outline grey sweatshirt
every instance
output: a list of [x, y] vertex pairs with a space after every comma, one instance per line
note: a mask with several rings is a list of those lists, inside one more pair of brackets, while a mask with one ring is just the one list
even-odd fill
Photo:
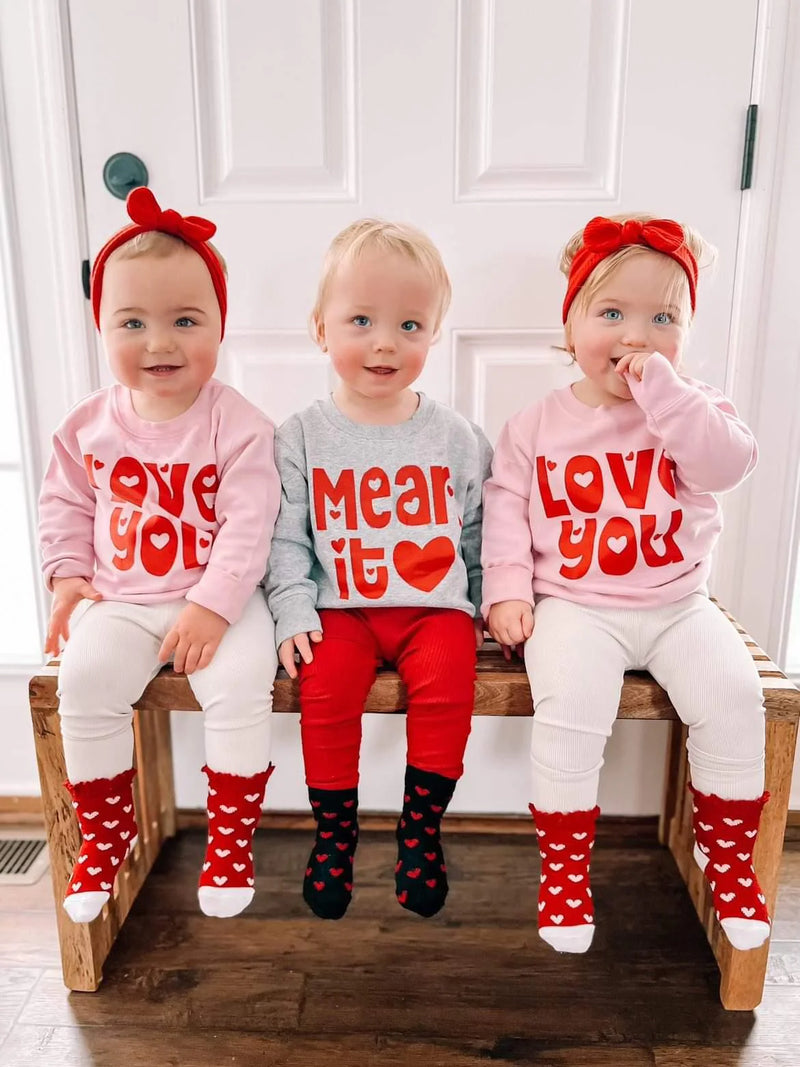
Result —
[[275, 436], [275, 456], [282, 484], [281, 506], [272, 542], [269, 567], [264, 583], [269, 607], [276, 622], [276, 644], [294, 635], [321, 629], [317, 608], [418, 607], [453, 608], [478, 616], [481, 600], [480, 550], [483, 482], [490, 472], [491, 448], [482, 431], [449, 408], [421, 394], [419, 407], [410, 420], [393, 426], [357, 424], [344, 416], [328, 398], [287, 419]]

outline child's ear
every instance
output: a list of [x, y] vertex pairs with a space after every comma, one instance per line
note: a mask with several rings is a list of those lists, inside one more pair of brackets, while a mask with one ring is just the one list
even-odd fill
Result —
[[323, 352], [327, 352], [327, 345], [325, 339], [325, 335], [324, 322], [319, 319], [314, 319], [314, 330], [317, 344]]

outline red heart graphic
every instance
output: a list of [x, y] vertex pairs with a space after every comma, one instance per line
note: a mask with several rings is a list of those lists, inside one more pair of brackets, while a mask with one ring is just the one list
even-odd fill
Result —
[[323, 817], [327, 819], [331, 819], [336, 818], [338, 813], [334, 812], [323, 812]]
[[310, 867], [308, 867], [305, 872], [306, 876], [310, 876], [312, 872], [312, 868]]
[[431, 811], [435, 812], [436, 813], [440, 813], [443, 811], [443, 807], [439, 805], [435, 805], [431, 804]]
[[410, 800], [410, 795], [404, 795], [404, 803], [408, 803]]
[[209, 546], [211, 542], [209, 538], [200, 538], [199, 543], [200, 547], [204, 548]]
[[419, 839], [415, 838], [410, 839], [405, 839], [404, 843], [408, 848], [412, 849], [416, 847], [419, 843]]
[[395, 867], [395, 873], [399, 872], [402, 866], [402, 861], [398, 860]]
[[345, 538], [339, 538], [331, 541], [332, 547], [336, 553], [342, 553], [344, 549], [345, 545]]
[[429, 887], [434, 888], [432, 887], [436, 887], [437, 881], [434, 877], [430, 879], [426, 880], [425, 884]]
[[417, 785], [415, 788], [416, 793], [420, 796], [427, 796], [430, 794], [430, 790], [423, 787]]
[[411, 811], [410, 814], [412, 818], [413, 819], [418, 821], [419, 820], [423, 818], [423, 813], [422, 813]]
[[446, 864], [442, 863], [440, 866], [440, 869], [441, 871], [446, 873], [447, 871], [447, 869]]
[[321, 801], [317, 800], [318, 801], [311, 801], [311, 804], [313, 808], [319, 808], [321, 805]]
[[625, 457], [626, 462], [627, 461], [631, 461], [635, 458], [633, 452], [629, 452]]
[[547, 467], [549, 470], [553, 470], [557, 467], [557, 463], [555, 461], [549, 460], [551, 461], [547, 461]]
[[344, 869], [342, 868], [330, 868], [330, 874], [334, 877], [339, 877], [343, 873]]
[[321, 863], [325, 862], [329, 858], [329, 854], [316, 854], [316, 860]]
[[352, 822], [352, 820], [348, 820], [346, 821], [342, 821], [341, 820], [340, 825], [342, 828], [346, 828], [350, 826]]
[[102, 469], [105, 465], [102, 461], [96, 460], [95, 459], [94, 464], [94, 465], [97, 470]]
[[313, 882], [314, 886], [316, 890], [321, 891], [325, 888], [325, 883], [323, 882]]
[[333, 835], [333, 831], [321, 831], [320, 833], [320, 837], [326, 839], [330, 839]]
[[338, 519], [341, 515], [341, 511], [337, 509], [338, 510], [332, 510], [328, 513], [332, 519]]
[[407, 890], [403, 890], [401, 893], [397, 894], [397, 900], [403, 905], [407, 900], [408, 895]]
[[430, 592], [445, 578], [455, 559], [455, 549], [449, 538], [441, 536], [433, 539], [421, 547], [410, 541], [401, 541], [396, 544], [393, 551], [393, 563], [398, 574], [408, 585], [425, 592]]
[[353, 891], [352, 890], [352, 883], [345, 882], [344, 885], [345, 889], [349, 892]]
[[435, 827], [428, 827], [426, 826], [424, 831], [430, 835], [436, 834], [437, 832], [437, 828]]
[[402, 819], [400, 821], [400, 827], [404, 829], [406, 826], [406, 820]]
[[419, 877], [421, 873], [421, 868], [416, 868], [406, 872], [408, 877], [412, 879], [415, 879]]
[[426, 859], [430, 861], [434, 861], [436, 858], [436, 853], [434, 852], [424, 853]]
[[336, 846], [340, 851], [344, 851], [349, 847], [347, 842], [338, 842], [337, 841]]
[[345, 801], [343, 805], [346, 808], [352, 808], [355, 803], [355, 801], [351, 799], [352, 800]]

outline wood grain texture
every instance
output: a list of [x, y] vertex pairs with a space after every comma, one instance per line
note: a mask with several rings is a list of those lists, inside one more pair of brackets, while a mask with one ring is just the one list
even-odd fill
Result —
[[93, 996], [67, 993], [58, 967], [52, 890], [47, 884], [0, 892], [0, 1065], [15, 1067], [114, 1067], [130, 1062], [195, 1067], [313, 1067], [327, 1063], [359, 1067], [476, 1067], [480, 1064], [546, 1067], [797, 1067], [800, 1057], [800, 932], [800, 842], [786, 850], [765, 997], [757, 1013], [724, 1011], [719, 1002], [716, 964], [669, 852], [657, 845], [655, 821], [601, 819], [592, 870], [598, 921], [596, 941], [585, 957], [560, 957], [536, 936], [536, 896], [540, 864], [535, 842], [513, 835], [451, 835], [445, 819], [445, 839], [452, 889], [444, 912], [428, 922], [402, 911], [394, 901], [392, 875], [396, 847], [391, 833], [365, 832], [356, 857], [356, 885], [352, 907], [341, 923], [315, 920], [300, 897], [300, 883], [312, 833], [260, 829], [255, 836], [256, 898], [245, 914], [225, 922], [206, 919], [197, 909], [196, 880], [206, 844], [202, 832], [185, 832], [166, 842], [106, 964], [104, 982]]

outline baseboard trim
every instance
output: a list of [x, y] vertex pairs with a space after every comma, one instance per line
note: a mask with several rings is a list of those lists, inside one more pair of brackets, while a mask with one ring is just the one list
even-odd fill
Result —
[[[529, 835], [533, 830], [532, 820], [526, 815], [482, 815], [453, 813], [447, 817], [448, 833], [514, 834]], [[44, 825], [44, 818], [41, 798], [29, 796], [0, 796], [0, 825]], [[657, 816], [600, 816], [598, 832], [606, 832], [629, 837], [637, 837], [657, 826]], [[313, 818], [305, 811], [264, 811], [260, 821], [261, 828], [280, 830], [313, 830]], [[390, 831], [395, 829], [397, 816], [392, 814], [360, 811], [359, 816], [360, 827], [367, 831]], [[182, 808], [177, 811], [177, 829], [192, 829], [205, 828], [207, 814], [201, 809]], [[800, 810], [788, 812], [787, 829], [792, 840], [797, 840], [800, 827]]]
[[0, 825], [12, 824], [44, 826], [44, 818], [42, 802], [40, 797], [28, 796], [0, 796]]

